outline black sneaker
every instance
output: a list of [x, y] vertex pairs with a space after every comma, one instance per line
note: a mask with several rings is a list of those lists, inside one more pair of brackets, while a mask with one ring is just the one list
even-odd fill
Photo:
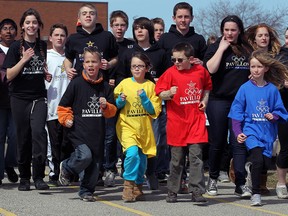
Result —
[[166, 198], [166, 202], [169, 203], [173, 203], [177, 202], [177, 193], [171, 192], [173, 191], [168, 191], [167, 197]]
[[2, 180], [0, 180], [0, 187], [2, 184]]
[[157, 174], [157, 178], [159, 183], [166, 183], [168, 178], [167, 174], [163, 172], [164, 173], [159, 173]]
[[104, 182], [101, 174], [100, 176], [99, 174], [98, 179], [96, 183], [96, 186], [104, 186]]
[[80, 199], [85, 202], [95, 202], [96, 200], [96, 198], [92, 195], [83, 195], [85, 196], [81, 196]]
[[155, 174], [151, 174], [153, 175], [146, 175], [146, 181], [147, 185], [150, 190], [158, 190], [159, 186], [158, 180]]
[[49, 188], [49, 186], [42, 180], [44, 179], [37, 179], [34, 181], [35, 187], [37, 190], [48, 190]]
[[10, 182], [15, 183], [18, 181], [18, 176], [13, 167], [6, 167], [5, 170], [7, 174], [7, 177]]
[[201, 203], [202, 204], [207, 203], [207, 201], [205, 197], [202, 197], [204, 196], [200, 193], [196, 192], [192, 192], [192, 199], [191, 197], [192, 202]]
[[243, 185], [236, 187], [234, 194], [240, 197], [241, 198], [250, 198], [252, 196], [252, 192], [248, 186], [246, 185]]
[[30, 180], [24, 179], [20, 179], [20, 182], [18, 188], [19, 191], [29, 191], [30, 189]]
[[59, 186], [58, 181], [58, 180], [51, 178], [49, 178], [49, 181], [47, 183], [49, 187], [58, 187]]

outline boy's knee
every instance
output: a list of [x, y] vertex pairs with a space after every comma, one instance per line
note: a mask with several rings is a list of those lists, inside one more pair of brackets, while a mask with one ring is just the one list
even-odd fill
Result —
[[89, 164], [92, 162], [92, 155], [91, 151], [87, 145], [83, 144], [83, 145], [78, 146], [78, 151], [76, 152], [76, 156], [78, 160], [82, 162], [82, 163]]

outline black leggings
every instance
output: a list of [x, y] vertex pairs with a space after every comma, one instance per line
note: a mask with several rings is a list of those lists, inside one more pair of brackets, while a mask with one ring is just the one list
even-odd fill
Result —
[[280, 151], [278, 156], [277, 159], [276, 163], [279, 168], [286, 169], [288, 168], [288, 138], [287, 134], [288, 130], [288, 123], [281, 123], [279, 124], [278, 125], [278, 136], [280, 144]]
[[266, 156], [261, 153], [263, 153], [263, 149], [259, 147], [258, 147], [251, 149], [249, 152], [249, 156], [250, 160], [252, 163], [251, 170], [252, 186], [252, 190], [253, 194], [261, 194], [260, 186], [261, 182], [261, 176], [263, 173], [263, 172], [267, 171], [269, 167], [271, 162], [271, 158], [269, 158]]

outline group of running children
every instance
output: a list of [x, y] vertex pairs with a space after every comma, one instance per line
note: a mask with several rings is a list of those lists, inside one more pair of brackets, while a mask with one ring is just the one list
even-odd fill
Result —
[[[15, 34], [10, 40], [3, 65], [2, 82], [9, 83], [11, 110], [17, 136], [17, 158], [20, 180], [18, 191], [29, 191], [31, 174], [37, 190], [46, 190], [50, 187], [44, 182], [47, 150], [47, 136], [45, 125], [47, 125], [51, 144], [53, 171], [52, 179], [59, 181], [61, 185], [69, 185], [74, 176], [79, 176], [80, 182], [79, 197], [85, 201], [96, 201], [94, 192], [102, 167], [107, 118], [114, 118], [117, 137], [124, 153], [123, 170], [124, 187], [122, 197], [125, 202], [132, 202], [144, 199], [143, 187], [148, 160], [158, 155], [152, 122], [163, 113], [162, 107], [167, 108], [167, 125], [158, 125], [166, 128], [167, 138], [171, 156], [167, 185], [168, 189], [167, 202], [172, 203], [177, 201], [177, 195], [180, 191], [186, 154], [189, 162], [189, 179], [188, 190], [192, 195], [192, 202], [206, 203], [207, 199], [202, 195], [206, 192], [202, 156], [203, 144], [208, 143], [208, 133], [206, 123], [205, 111], [210, 102], [209, 93], [215, 98], [221, 82], [226, 75], [217, 71], [228, 50], [238, 50], [237, 43], [241, 30], [236, 16], [228, 16], [221, 26], [223, 36], [218, 41], [218, 46], [211, 59], [203, 63], [206, 46], [203, 36], [196, 34], [189, 25], [193, 18], [192, 6], [185, 2], [175, 4], [173, 20], [177, 23], [169, 31], [175, 32], [154, 37], [154, 28], [147, 18], [137, 18], [133, 24], [133, 34], [135, 43], [123, 38], [128, 26], [128, 16], [122, 11], [114, 11], [111, 16], [111, 25], [114, 35], [103, 29], [101, 24], [96, 23], [97, 13], [94, 5], [86, 3], [80, 7], [78, 15], [77, 32], [66, 39], [68, 34], [67, 29], [63, 24], [56, 24], [51, 27], [49, 40], [53, 47], [47, 51], [47, 44], [39, 38], [43, 23], [38, 12], [34, 9], [25, 10], [20, 21], [21, 39], [14, 42]], [[251, 205], [255, 206], [262, 205], [261, 200], [259, 180], [262, 171], [272, 157], [273, 144], [277, 135], [277, 123], [288, 121], [288, 114], [280, 97], [279, 89], [288, 87], [288, 71], [286, 66], [265, 51], [258, 49], [251, 54], [246, 67], [250, 71], [239, 86], [232, 98], [228, 116], [238, 145], [243, 145], [249, 154], [261, 159], [252, 161], [251, 170], [252, 184]], [[13, 20], [6, 19], [1, 22], [1, 31], [18, 30]], [[217, 195], [217, 184], [213, 193], [214, 180], [210, 174], [207, 192], [211, 195]], [[159, 65], [167, 65], [162, 71], [156, 67], [155, 60], [162, 54]], [[156, 59], [150, 57], [151, 48], [159, 50]], [[241, 57], [236, 52], [231, 59], [241, 62]], [[237, 66], [225, 62], [227, 71]], [[112, 70], [116, 74], [113, 80], [110, 75]], [[117, 41], [117, 34], [122, 36], [122, 40]], [[230, 73], [231, 86], [234, 75]], [[125, 55], [129, 58], [125, 66]], [[238, 34], [233, 36], [233, 30]], [[2, 42], [8, 40], [2, 37]], [[166, 60], [171, 59], [171, 63]]]

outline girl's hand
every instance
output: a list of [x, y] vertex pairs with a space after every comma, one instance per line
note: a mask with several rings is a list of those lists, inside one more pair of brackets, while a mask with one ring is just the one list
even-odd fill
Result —
[[226, 50], [230, 45], [230, 43], [226, 40], [225, 36], [223, 36], [220, 42], [218, 50], [219, 49]]
[[22, 59], [26, 62], [27, 62], [33, 57], [31, 56], [35, 56], [33, 55], [35, 54], [33, 49], [32, 48], [28, 48], [26, 51], [24, 47], [22, 47], [22, 51], [23, 55]]
[[101, 97], [99, 98], [100, 106], [102, 109], [106, 109], [107, 105], [107, 100], [103, 97]]
[[237, 138], [238, 143], [244, 143], [246, 141], [247, 137], [244, 133], [242, 133], [238, 135]]
[[127, 96], [123, 93], [121, 93], [120, 96], [121, 100], [124, 101], [126, 100]]
[[143, 93], [143, 89], [139, 89], [141, 90], [137, 90], [137, 96], [141, 95]]
[[273, 120], [273, 114], [271, 113], [266, 113], [264, 116], [266, 119], [270, 121]]
[[71, 128], [73, 125], [73, 120], [68, 120], [65, 122], [65, 126], [68, 128]]

